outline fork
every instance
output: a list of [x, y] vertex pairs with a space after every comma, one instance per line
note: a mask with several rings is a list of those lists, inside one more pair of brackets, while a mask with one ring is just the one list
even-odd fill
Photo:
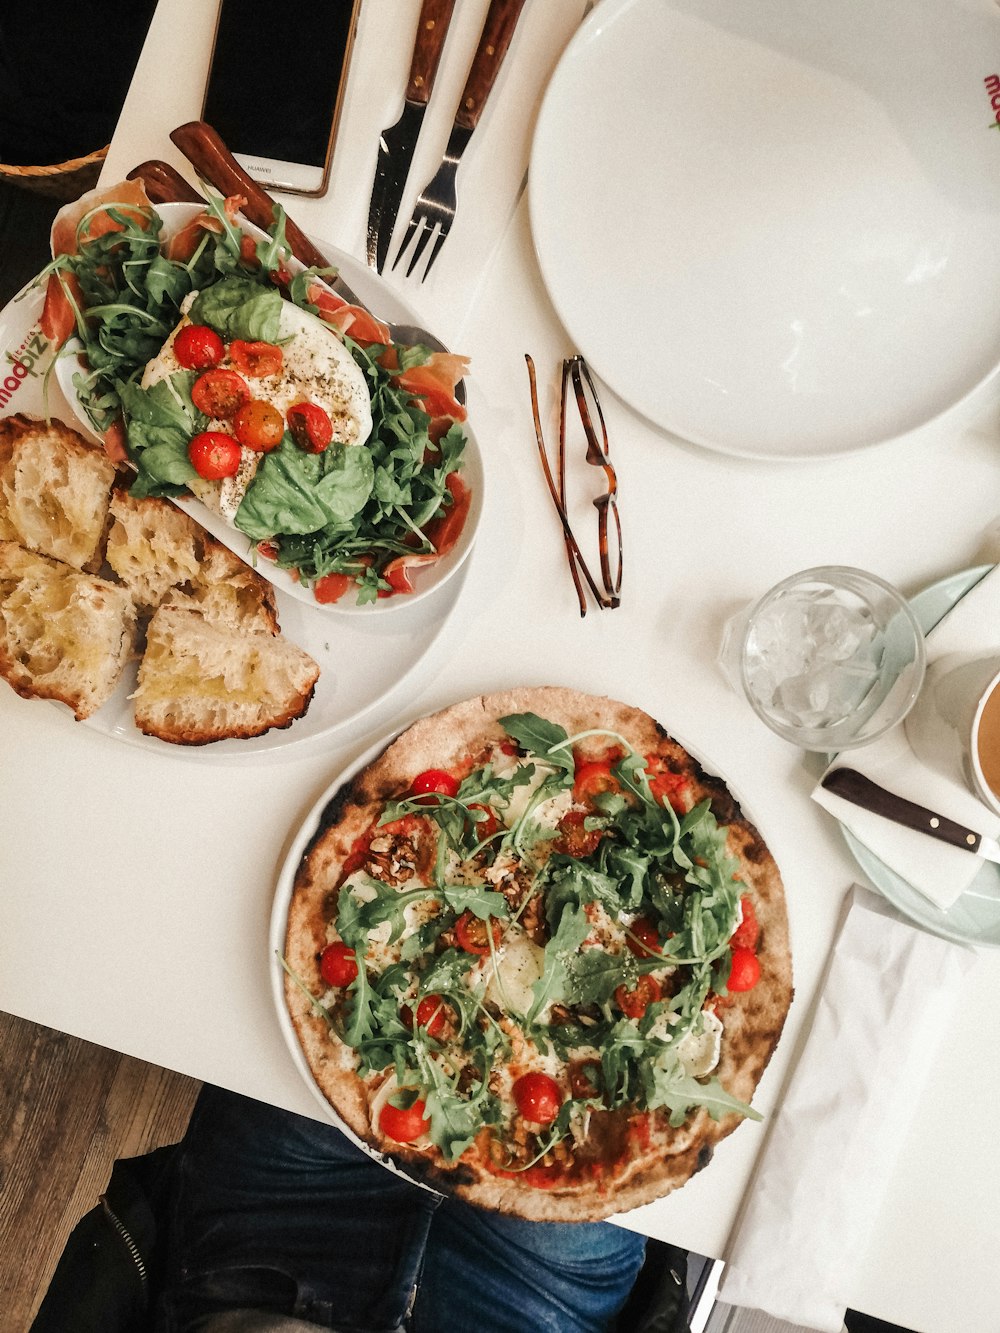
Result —
[[433, 236], [434, 243], [421, 279], [425, 280], [450, 231], [457, 207], [456, 175], [459, 162], [477, 124], [507, 52], [525, 0], [491, 0], [478, 47], [469, 72], [442, 161], [436, 173], [417, 199], [406, 233], [393, 264], [395, 269], [412, 241], [415, 245], [405, 275], [411, 276]]

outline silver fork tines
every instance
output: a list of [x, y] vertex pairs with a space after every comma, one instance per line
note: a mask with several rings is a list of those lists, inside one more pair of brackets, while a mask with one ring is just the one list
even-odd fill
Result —
[[455, 215], [457, 203], [456, 175], [460, 157], [472, 132], [456, 127], [453, 131], [440, 166], [432, 179], [418, 197], [402, 243], [393, 265], [394, 270], [415, 238], [414, 248], [406, 271], [407, 278], [412, 274], [433, 236], [435, 241], [421, 279], [426, 278], [449, 233]]

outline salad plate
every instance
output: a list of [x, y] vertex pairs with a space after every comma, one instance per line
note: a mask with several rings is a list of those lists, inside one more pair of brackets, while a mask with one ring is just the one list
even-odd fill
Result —
[[[421, 670], [453, 615], [467, 576], [468, 562], [462, 559], [449, 578], [418, 601], [399, 596], [399, 609], [389, 616], [348, 615], [330, 616], [311, 599], [307, 602], [276, 587], [278, 614], [283, 634], [313, 657], [322, 670], [308, 712], [288, 729], [270, 731], [255, 739], [219, 741], [193, 751], [199, 761], [236, 762], [250, 755], [286, 756], [288, 751], [333, 734], [361, 721]], [[0, 417], [20, 413], [37, 417], [51, 416], [72, 425], [77, 419], [54, 374], [45, 379], [54, 351], [39, 328], [44, 291], [30, 283], [0, 311]], [[136, 686], [136, 667], [129, 667], [111, 699], [81, 725], [125, 743], [157, 752], [192, 757], [192, 750], [143, 735], [135, 726], [129, 697]], [[70, 712], [54, 704], [74, 726]], [[359, 274], [358, 291], [368, 273]]]
[[[461, 567], [472, 549], [482, 513], [485, 480], [479, 448], [473, 431], [466, 421], [461, 424], [466, 440], [460, 472], [470, 491], [468, 514], [453, 548], [426, 567], [416, 569], [412, 576], [413, 592], [380, 598], [377, 602], [357, 605], [351, 592], [334, 602], [318, 603], [310, 588], [299, 581], [294, 572], [258, 555], [253, 542], [222, 515], [193, 497], [186, 498], [181, 505], [199, 524], [282, 591], [325, 613], [371, 617], [412, 605], [433, 593]], [[390, 323], [420, 324], [416, 312], [374, 272], [349, 255], [324, 244], [324, 252], [366, 307]], [[98, 442], [102, 437], [77, 391], [76, 383], [87, 370], [77, 339], [67, 344], [54, 363], [54, 375], [81, 431]], [[167, 241], [205, 210], [198, 204], [176, 203], [155, 206], [162, 221], [161, 243]], [[259, 240], [269, 240], [265, 232], [240, 217], [239, 228]], [[305, 266], [292, 256], [286, 266], [293, 277]]]
[[[841, 831], [853, 856], [870, 881], [897, 909], [932, 933], [957, 942], [979, 945], [1000, 946], [1000, 866], [986, 860], [966, 890], [949, 909], [942, 911], [862, 844], [846, 826], [841, 825]], [[993, 567], [986, 565], [960, 571], [933, 584], [914, 596], [910, 603], [926, 635]]]
[[542, 277], [573, 343], [615, 393], [661, 429], [703, 447], [745, 457], [795, 460], [849, 453], [907, 433], [944, 414], [995, 375], [1000, 361], [1000, 249], [995, 242], [1000, 222], [1000, 132], [1000, 13], [995, 5], [946, 0], [849, 0], [821, 11], [787, 0], [762, 7], [731, 0], [601, 0], [577, 32], [550, 81], [538, 118], [529, 169], [529, 215]]

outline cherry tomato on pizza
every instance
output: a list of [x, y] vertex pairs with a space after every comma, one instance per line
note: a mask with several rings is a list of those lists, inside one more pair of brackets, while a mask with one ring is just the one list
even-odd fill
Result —
[[651, 1004], [659, 1000], [662, 994], [660, 985], [653, 977], [647, 974], [639, 977], [634, 987], [630, 989], [623, 985], [616, 988], [614, 994], [615, 1001], [626, 1017], [635, 1020], [642, 1018]]
[[322, 978], [328, 985], [336, 987], [347, 987], [358, 977], [358, 967], [355, 951], [345, 943], [337, 941], [327, 945], [320, 956], [320, 970]]
[[191, 463], [198, 475], [207, 480], [218, 480], [235, 475], [239, 469], [241, 458], [241, 452], [238, 443], [230, 436], [221, 432], [209, 431], [197, 434], [191, 440], [188, 447], [188, 454]]
[[654, 956], [662, 952], [662, 948], [657, 927], [648, 917], [639, 917], [627, 927], [626, 944], [629, 950], [634, 956], [642, 958]]
[[539, 1071], [533, 1071], [523, 1075], [514, 1082], [512, 1089], [512, 1096], [519, 1112], [523, 1118], [537, 1124], [549, 1124], [556, 1118], [563, 1101], [563, 1096], [558, 1084], [548, 1075]]
[[585, 822], [588, 817], [587, 812], [580, 810], [570, 810], [560, 820], [558, 826], [558, 835], [553, 843], [553, 850], [575, 858], [580, 858], [593, 854], [600, 844], [604, 831], [600, 828], [586, 829]]
[[250, 377], [259, 378], [280, 374], [283, 368], [283, 351], [278, 345], [261, 341], [246, 341], [237, 339], [230, 344], [229, 353], [232, 363], [244, 374]]
[[[454, 1016], [454, 1012], [442, 995], [430, 994], [419, 1000], [416, 1011], [416, 1026], [426, 1031], [429, 1036], [438, 1040], [446, 1032], [449, 1022]], [[411, 1006], [405, 1004], [401, 1009], [401, 1017], [408, 1027], [413, 1027], [413, 1012]]]
[[486, 922], [467, 910], [460, 915], [455, 924], [454, 929], [456, 940], [460, 948], [468, 953], [483, 956], [489, 954], [490, 950], [489, 940], [491, 935], [494, 948], [498, 946], [502, 937], [502, 927], [500, 921], [493, 917], [489, 918], [489, 934]]
[[595, 796], [608, 792], [614, 793], [620, 791], [620, 784], [612, 772], [610, 760], [584, 762], [576, 767], [573, 786], [573, 799], [578, 803], [591, 804]]
[[174, 336], [173, 351], [180, 365], [187, 369], [206, 369], [214, 367], [223, 359], [225, 349], [222, 338], [212, 329], [203, 325], [187, 324]]
[[394, 1105], [390, 1098], [383, 1106], [379, 1116], [379, 1127], [385, 1135], [401, 1143], [410, 1143], [429, 1132], [431, 1125], [430, 1119], [425, 1118], [426, 1107], [423, 1099], [418, 1098], [406, 1109]]
[[280, 443], [284, 433], [284, 421], [279, 410], [270, 403], [256, 399], [250, 399], [237, 410], [233, 419], [233, 425], [236, 437], [240, 444], [256, 452], [267, 453], [274, 449]]
[[477, 843], [491, 838], [497, 834], [501, 827], [499, 819], [496, 812], [492, 806], [480, 803], [470, 803], [468, 809], [470, 813], [474, 811], [480, 816], [471, 820], [472, 834]]
[[250, 389], [243, 377], [233, 370], [223, 368], [209, 370], [198, 378], [192, 386], [191, 395], [195, 407], [206, 416], [219, 420], [230, 420], [250, 398]]
[[759, 935], [759, 926], [753, 901], [748, 895], [741, 895], [740, 902], [742, 920], [729, 940], [732, 948], [741, 947], [756, 951]]
[[738, 946], [732, 949], [732, 959], [730, 973], [726, 984], [727, 990], [740, 992], [752, 989], [760, 979], [761, 969], [759, 960], [752, 949]]
[[459, 781], [450, 773], [441, 769], [428, 769], [415, 776], [410, 786], [409, 795], [414, 798], [426, 797], [422, 804], [438, 804], [436, 797], [440, 795], [454, 797], [459, 789]]
[[322, 453], [332, 441], [333, 426], [330, 416], [321, 406], [311, 402], [302, 402], [291, 405], [286, 414], [289, 429], [295, 442], [299, 448], [308, 453]]

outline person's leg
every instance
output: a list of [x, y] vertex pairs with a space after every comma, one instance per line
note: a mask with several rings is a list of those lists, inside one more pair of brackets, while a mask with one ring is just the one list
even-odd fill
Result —
[[210, 1313], [244, 1307], [297, 1316], [339, 1329], [385, 1330], [401, 1326], [419, 1270], [426, 1234], [438, 1199], [371, 1160], [334, 1127], [208, 1087], [199, 1098], [187, 1135], [178, 1149], [177, 1173], [171, 1199], [166, 1274], [158, 1305], [158, 1330], [182, 1333]]
[[448, 1200], [438, 1209], [431, 1226], [413, 1317], [413, 1333], [449, 1333], [478, 1328], [495, 1333], [540, 1333], [544, 1330], [563, 1333], [605, 1329], [626, 1300], [644, 1259], [645, 1238], [608, 1223], [557, 1224], [528, 1222], [483, 1211]]

